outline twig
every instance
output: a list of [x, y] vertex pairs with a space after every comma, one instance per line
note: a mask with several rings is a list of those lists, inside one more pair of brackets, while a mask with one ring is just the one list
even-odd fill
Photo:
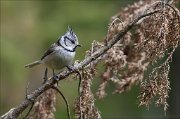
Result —
[[53, 86], [52, 89], [55, 89], [62, 97], [65, 102], [67, 108], [68, 118], [69, 119], [71, 119], [70, 111], [69, 104], [66, 98], [63, 94], [58, 88], [58, 87]]
[[[79, 76], [79, 81], [78, 88], [79, 98], [79, 102], [80, 112], [81, 110], [81, 85], [82, 77], [79, 71], [76, 71], [76, 72]], [[82, 111], [80, 114], [80, 119], [82, 118]]]
[[79, 71], [75, 72], [77, 73], [79, 77], [78, 89], [79, 97], [81, 94], [81, 85], [82, 77]]
[[[31, 102], [32, 103], [30, 108], [27, 113], [23, 118], [24, 119], [26, 119], [29, 114], [31, 111], [34, 105], [34, 101], [32, 100], [30, 100]], [[28, 81], [26, 88], [26, 99], [29, 99], [28, 95], [29, 93], [28, 89], [29, 87], [29, 83]]]
[[[82, 78], [81, 74], [78, 70], [74, 70], [75, 72], [76, 74], [77, 72], [77, 76], [79, 76], [78, 90], [79, 98], [79, 106], [81, 109], [81, 84]], [[80, 119], [82, 118], [82, 115], [81, 117], [82, 113], [80, 113]], [[81, 111], [81, 110], [80, 109], [80, 111]]]
[[25, 119], [26, 119], [31, 111], [34, 105], [34, 102], [32, 102], [30, 109], [29, 109], [27, 114], [22, 118]]
[[[134, 18], [125, 25], [124, 26], [122, 30], [123, 31], [121, 31], [111, 39], [109, 41], [107, 44], [108, 45], [101, 48], [92, 54], [93, 55], [86, 58], [82, 61], [74, 66], [75, 71], [76, 70], [80, 70], [81, 69], [102, 55], [106, 52], [125, 35], [139, 20], [144, 18], [145, 17], [152, 15], [159, 12], [159, 10], [154, 11], [152, 12], [146, 13], [146, 9], [145, 12], [140, 13], [142, 14], [136, 14]], [[30, 99], [31, 100], [33, 100], [37, 99], [38, 96], [47, 90], [53, 87], [53, 86], [56, 82], [57, 81], [52, 80], [53, 78], [51, 77], [51, 80], [49, 80], [43, 84], [30, 94], [28, 95], [29, 99], [26, 99], [23, 101], [16, 107], [8, 113], [5, 113], [7, 114], [1, 116], [1, 118], [6, 119], [14, 119], [18, 117], [31, 103]], [[71, 72], [66, 70], [58, 74], [59, 76], [59, 80], [62, 80], [69, 76], [71, 74], [76, 72], [74, 71]]]

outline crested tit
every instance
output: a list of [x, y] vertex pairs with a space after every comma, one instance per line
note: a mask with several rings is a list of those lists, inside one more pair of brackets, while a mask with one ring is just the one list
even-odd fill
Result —
[[[59, 37], [57, 42], [53, 43], [50, 47], [44, 54], [41, 58], [41, 59], [29, 64], [28, 64], [24, 66], [30, 68], [40, 64], [44, 64], [49, 68], [53, 69], [53, 76], [54, 74], [54, 70], [59, 70], [65, 67], [72, 65], [74, 57], [76, 52], [75, 51], [78, 46], [80, 46], [78, 42], [78, 39], [76, 35], [70, 27], [68, 25], [68, 30], [63, 36]], [[47, 72], [47, 67], [46, 69], [46, 74]]]

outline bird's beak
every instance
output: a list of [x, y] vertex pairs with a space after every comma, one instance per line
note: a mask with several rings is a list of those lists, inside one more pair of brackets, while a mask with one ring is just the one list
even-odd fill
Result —
[[79, 45], [78, 43], [77, 47], [81, 47], [80, 43]]
[[76, 45], [74, 49], [78, 48], [76, 47], [81, 47], [81, 45], [77, 44], [79, 45]]

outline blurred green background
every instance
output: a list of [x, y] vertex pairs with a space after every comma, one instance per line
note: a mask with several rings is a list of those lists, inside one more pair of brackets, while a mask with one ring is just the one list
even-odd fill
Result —
[[[1, 13], [0, 48], [0, 78], [1, 82], [0, 93], [0, 116], [12, 107], [17, 106], [25, 97], [25, 89], [28, 81], [30, 81], [30, 91], [34, 89], [41, 84], [44, 71], [44, 67], [40, 66], [30, 69], [25, 69], [24, 65], [40, 58], [45, 51], [49, 46], [51, 44], [56, 41], [58, 37], [66, 32], [68, 25], [72, 26], [79, 39], [80, 44], [84, 47], [78, 48], [75, 60], [83, 60], [85, 53], [85, 51], [89, 49], [93, 40], [102, 41], [106, 33], [110, 17], [117, 13], [122, 7], [135, 2], [135, 0], [103, 1], [55, 1], [19, 1], [6, 1], [2, 0], [0, 5], [1, 9]], [[107, 92], [109, 92], [107, 97], [105, 99], [101, 100], [96, 99], [96, 105], [99, 109], [103, 118], [170, 118], [174, 117], [175, 118], [180, 117], [180, 97], [178, 92], [180, 89], [180, 75], [179, 77], [180, 65], [178, 62], [180, 61], [180, 47], [178, 49], [173, 57], [173, 61], [171, 64], [172, 69], [170, 73], [171, 87], [170, 97], [168, 100], [170, 107], [165, 117], [162, 107], [157, 109], [154, 104], [150, 105], [149, 110], [144, 107], [138, 107], [138, 102], [137, 98], [139, 89], [138, 86], [134, 86], [131, 91], [118, 95], [112, 95], [110, 92], [114, 90], [115, 86], [113, 84], [109, 84]], [[77, 86], [78, 82], [76, 81], [63, 80], [59, 83], [62, 90], [69, 102], [71, 107], [71, 111], [72, 113], [74, 100], [77, 96]], [[55, 114], [58, 117], [67, 118], [66, 108], [64, 102], [60, 96], [57, 97], [57, 110]], [[100, 79], [98, 77], [93, 82], [92, 92], [96, 92]]]

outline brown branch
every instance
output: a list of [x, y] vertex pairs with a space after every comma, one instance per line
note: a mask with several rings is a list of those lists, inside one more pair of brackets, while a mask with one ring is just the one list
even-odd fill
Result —
[[[147, 13], [148, 7], [146, 10], [140, 13], [136, 14], [134, 18], [125, 25], [124, 26], [122, 30], [116, 35], [111, 39], [107, 40], [109, 41], [106, 45], [95, 52], [90, 56], [86, 58], [82, 61], [74, 66], [74, 69], [76, 70], [72, 71], [64, 71], [58, 74], [59, 79], [58, 81], [62, 80], [69, 76], [70, 74], [75, 73], [75, 71], [80, 70], [84, 67], [86, 66], [96, 59], [101, 56], [105, 53], [115, 44], [119, 41], [120, 41], [123, 36], [140, 20], [146, 17], [154, 14], [160, 11], [158, 10], [151, 12]], [[34, 91], [28, 95], [28, 99], [26, 99], [16, 107], [11, 109], [8, 112], [1, 116], [2, 119], [13, 119], [18, 117], [31, 103], [31, 101], [35, 101], [39, 95], [40, 95], [47, 90], [53, 87], [56, 82], [52, 77], [48, 81], [39, 87]]]

